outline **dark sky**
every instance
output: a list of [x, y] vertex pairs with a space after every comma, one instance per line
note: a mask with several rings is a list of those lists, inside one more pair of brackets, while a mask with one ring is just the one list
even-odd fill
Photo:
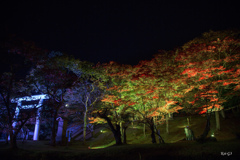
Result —
[[139, 60], [151, 59], [153, 54], [157, 53], [159, 49], [170, 50], [180, 46], [204, 32], [211, 30], [218, 30], [236, 28], [240, 28], [240, 24], [239, 20], [240, 14], [240, 10], [237, 1], [232, 2], [228, 0], [213, 2], [194, 1], [186, 3], [181, 1], [145, 0], [132, 1], [114, 0], [81, 0], [75, 1], [67, 0], [65, 1], [61, 0], [37, 1], [33, 0], [29, 1], [16, 1], [6, 0], [6, 2], [0, 2], [3, 28], [1, 32], [13, 33], [27, 41], [34, 41], [38, 47], [45, 49], [64, 52], [72, 55], [81, 60], [85, 60], [96, 63], [98, 62], [105, 63], [103, 62], [116, 61], [125, 64], [137, 64]]

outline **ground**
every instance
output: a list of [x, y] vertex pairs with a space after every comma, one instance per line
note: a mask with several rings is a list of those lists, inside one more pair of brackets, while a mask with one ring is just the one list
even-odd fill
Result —
[[[82, 142], [73, 142], [67, 146], [57, 146], [55, 147], [49, 146], [47, 141], [37, 141], [39, 142], [29, 141], [23, 144], [19, 140], [18, 145], [20, 149], [17, 151], [9, 149], [9, 145], [4, 145], [3, 141], [0, 144], [0, 154], [7, 159], [27, 159], [46, 160], [59, 159], [57, 160], [65, 159], [69, 160], [74, 159], [84, 159], [88, 160], [93, 159], [125, 159], [125, 160], [129, 159], [133, 160], [138, 159], [157, 159], [165, 157], [169, 159], [238, 159], [240, 155], [239, 149], [240, 145], [240, 141], [237, 137], [237, 133], [240, 133], [240, 128], [239, 124], [240, 120], [239, 116], [230, 112], [226, 114], [227, 118], [225, 119], [221, 118], [221, 131], [215, 131], [215, 117], [212, 115], [211, 124], [211, 128], [209, 136], [213, 134], [217, 138], [218, 142], [209, 142], [201, 144], [193, 141], [185, 141], [184, 128], [187, 124], [187, 117], [174, 117], [174, 119], [169, 122], [169, 134], [166, 133], [165, 124], [158, 126], [162, 136], [166, 143], [167, 144], [151, 144], [150, 131], [147, 127], [146, 138], [143, 135], [142, 125], [135, 124], [127, 129], [127, 145], [118, 146], [114, 146], [114, 139], [111, 132], [107, 128], [101, 127], [96, 130], [93, 138], [89, 140], [83, 146]], [[206, 122], [206, 117], [197, 115], [191, 117], [191, 123], [190, 127], [194, 132], [197, 137], [203, 132]]]

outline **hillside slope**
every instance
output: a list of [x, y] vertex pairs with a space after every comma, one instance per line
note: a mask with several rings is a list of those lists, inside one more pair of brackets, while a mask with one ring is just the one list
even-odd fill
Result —
[[[202, 115], [194, 115], [190, 117], [186, 116], [176, 115], [179, 117], [173, 117], [173, 120], [169, 120], [169, 134], [166, 133], [166, 124], [160, 125], [156, 127], [160, 130], [160, 133], [166, 143], [173, 143], [178, 142], [185, 139], [184, 127], [188, 125], [187, 118], [191, 119], [189, 127], [193, 130], [196, 137], [197, 137], [203, 133], [206, 123], [206, 118]], [[220, 116], [220, 123], [221, 129], [220, 131], [216, 131], [215, 115], [213, 114], [211, 117], [211, 129], [208, 136], [214, 135], [218, 141], [222, 141], [235, 139], [237, 133], [240, 133], [240, 118], [239, 114], [234, 114], [229, 110], [226, 114], [226, 118], [224, 119]], [[151, 133], [150, 129], [146, 126], [146, 135], [144, 138], [143, 131], [143, 124], [136, 124], [129, 126], [127, 130], [127, 144], [146, 144], [151, 143]], [[114, 144], [114, 138], [112, 132], [108, 129], [106, 125], [99, 128], [95, 133], [92, 139], [86, 142], [89, 146], [93, 147], [102, 145], [103, 147], [107, 145]], [[157, 137], [156, 135], [156, 139], [158, 139]]]

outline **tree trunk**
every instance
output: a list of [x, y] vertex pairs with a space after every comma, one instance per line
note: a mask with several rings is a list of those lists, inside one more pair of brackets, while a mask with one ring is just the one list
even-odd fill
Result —
[[17, 141], [16, 141], [18, 133], [19, 133], [22, 128], [29, 118], [28, 116], [28, 118], [24, 120], [18, 128], [18, 130], [15, 126], [14, 129], [11, 122], [11, 119], [8, 124], [10, 129], [10, 145], [12, 149], [16, 149], [18, 148], [17, 145]]
[[10, 144], [12, 145], [10, 145], [12, 149], [17, 149], [18, 148], [17, 145], [16, 136], [18, 136], [12, 133], [10, 133]]
[[225, 119], [226, 118], [224, 110], [222, 109], [220, 112], [222, 117]]
[[152, 142], [153, 143], [155, 144], [156, 142], [155, 131], [153, 130], [155, 130], [154, 126], [154, 122], [152, 117], [150, 123], [150, 128], [152, 132], [151, 134]]
[[146, 136], [146, 126], [147, 125], [143, 124], [143, 132], [145, 138]]
[[120, 127], [121, 139], [124, 139], [123, 130], [123, 125], [121, 120], [120, 125]]
[[68, 125], [68, 119], [64, 119], [63, 128], [62, 139], [62, 143], [63, 145], [67, 145], [67, 142], [68, 140], [66, 136], [66, 133]]
[[190, 119], [188, 117], [187, 120], [188, 126], [190, 126]]
[[8, 123], [9, 129], [10, 143], [11, 148], [13, 149], [17, 149], [18, 147], [17, 146], [16, 137], [14, 133], [14, 129], [12, 125], [12, 119], [10, 118]]
[[196, 139], [198, 142], [204, 142], [210, 130], [210, 122], [211, 112], [209, 116], [209, 114], [207, 114], [207, 121], [204, 131], [202, 135], [200, 135], [200, 137]]
[[216, 130], [218, 130], [219, 132], [220, 128], [220, 124], [219, 111], [215, 111], [216, 125]]
[[[210, 130], [210, 115], [207, 115], [207, 121], [205, 129], [203, 133], [204, 138], [207, 137], [208, 133]], [[211, 114], [211, 113], [210, 112], [210, 114]]]
[[116, 130], [114, 127], [110, 119], [108, 119], [110, 118], [106, 116], [105, 113], [101, 114], [102, 113], [97, 112], [98, 116], [101, 118], [105, 119], [107, 122], [111, 130], [114, 135], [115, 141], [116, 141], [116, 145], [121, 145], [122, 143], [121, 136], [120, 127], [117, 123], [116, 126]]
[[13, 123], [12, 124], [13, 120], [11, 116], [10, 107], [9, 103], [10, 105], [10, 101], [8, 97], [8, 101], [9, 100], [7, 105], [6, 106], [6, 107], [8, 111], [8, 125], [10, 140], [10, 145], [12, 149], [17, 149], [18, 147], [17, 148], [16, 137], [14, 136], [14, 132]]
[[127, 126], [123, 127], [123, 144], [127, 144], [126, 139], [126, 131], [127, 127], [125, 127]]
[[169, 120], [173, 120], [173, 113], [169, 113], [168, 116], [169, 114]]
[[52, 133], [51, 140], [50, 144], [53, 146], [56, 146], [56, 125], [58, 113], [58, 110], [56, 110], [54, 114], [52, 128]]
[[116, 145], [121, 145], [122, 144], [121, 137], [120, 126], [116, 124], [116, 129], [113, 133], [116, 141]]
[[55, 129], [56, 125], [55, 122], [56, 124], [56, 120], [53, 120], [53, 122], [52, 126], [53, 124], [52, 129], [52, 133], [51, 140], [50, 144], [53, 146], [56, 146], [56, 133]]
[[150, 127], [152, 132], [151, 134], [152, 142], [153, 143], [155, 144], [156, 143], [156, 139], [155, 135], [154, 128], [153, 126]]
[[166, 119], [166, 133], [169, 134], [169, 118], [168, 114], [165, 115]]
[[92, 129], [92, 138], [95, 134], [95, 125], [93, 123], [92, 126], [93, 124]]
[[5, 144], [9, 144], [8, 137], [9, 135], [7, 131], [5, 139]]
[[86, 140], [86, 136], [87, 122], [87, 111], [85, 111], [84, 114], [84, 122], [83, 135], [83, 142], [85, 145]]
[[164, 144], [165, 143], [163, 139], [160, 134], [160, 130], [157, 130], [157, 127], [155, 125], [156, 134], [157, 134], [159, 139], [159, 143], [163, 143]]

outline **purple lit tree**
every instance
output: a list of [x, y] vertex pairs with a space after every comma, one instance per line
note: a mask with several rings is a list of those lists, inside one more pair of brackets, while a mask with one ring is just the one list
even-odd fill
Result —
[[67, 89], [71, 88], [73, 83], [76, 79], [76, 75], [71, 72], [69, 72], [71, 71], [63, 66], [67, 63], [68, 63], [67, 59], [62, 53], [56, 52], [51, 52], [46, 58], [33, 69], [28, 77], [28, 81], [35, 90], [43, 94], [47, 94], [49, 96], [49, 100], [47, 105], [51, 108], [53, 117], [52, 130], [51, 145], [55, 146], [56, 144], [56, 129], [55, 131], [57, 119], [60, 114], [61, 109], [65, 110], [64, 109], [65, 100], [63, 98], [66, 93]]
[[[103, 92], [101, 88], [101, 86], [103, 82], [102, 76], [97, 69], [92, 66], [94, 65], [88, 62], [81, 62], [77, 60], [71, 60], [72, 64], [67, 65], [71, 71], [77, 75], [77, 80], [73, 83], [72, 87], [68, 89], [66, 94], [65, 94], [64, 98], [69, 107], [70, 112], [73, 111], [78, 111], [74, 113], [71, 113], [75, 120], [79, 121], [79, 120], [83, 122], [83, 141], [85, 144], [86, 137], [86, 133], [88, 122], [88, 118], [92, 111], [95, 106], [96, 102], [97, 102], [102, 98]], [[79, 116], [79, 112], [83, 113], [83, 117]]]
[[[22, 113], [17, 116], [15, 116], [15, 112], [16, 110], [20, 110], [22, 108], [17, 108], [17, 104], [12, 102], [11, 100], [18, 97], [23, 95], [25, 93], [26, 94], [24, 86], [25, 85], [23, 81], [18, 81], [17, 83], [15, 77], [14, 79], [14, 74], [9, 73], [5, 73], [1, 75], [0, 80], [0, 93], [1, 113], [2, 111], [1, 119], [3, 119], [3, 121], [1, 121], [1, 125], [4, 126], [5, 130], [10, 136], [10, 142], [11, 148], [12, 148], [16, 149], [17, 147], [16, 139], [18, 134], [24, 125], [28, 120], [30, 118], [35, 115], [34, 113], [34, 109], [30, 110], [32, 111], [27, 114], [26, 113]], [[13, 126], [14, 122], [17, 125]]]
[[[41, 49], [37, 48], [33, 43], [23, 41], [12, 36], [9, 36], [1, 45], [1, 59], [1, 63], [6, 66], [4, 72], [0, 73], [0, 100], [1, 106], [0, 104], [2, 114], [1, 118], [5, 118], [0, 123], [5, 126], [5, 131], [7, 131], [10, 136], [10, 142], [11, 148], [17, 149], [16, 139], [18, 134], [24, 125], [30, 117], [35, 116], [35, 111], [36, 107], [35, 107], [27, 113], [21, 113], [17, 116], [15, 116], [16, 111], [21, 109], [16, 103], [12, 103], [12, 100], [19, 97], [25, 96], [30, 94], [29, 85], [25, 80], [25, 77], [29, 68], [37, 61], [41, 59], [40, 57], [45, 54]], [[13, 124], [17, 124], [14, 127]]]

